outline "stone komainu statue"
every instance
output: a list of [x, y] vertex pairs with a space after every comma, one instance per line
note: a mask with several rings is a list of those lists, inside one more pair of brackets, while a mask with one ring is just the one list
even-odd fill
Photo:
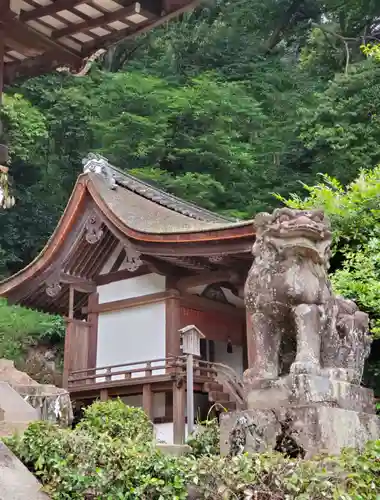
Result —
[[280, 346], [284, 337], [293, 336], [297, 345], [295, 359], [289, 371], [296, 373], [323, 374], [358, 383], [362, 376], [364, 362], [369, 353], [370, 339], [368, 335], [368, 315], [359, 311], [354, 302], [335, 297], [332, 292], [328, 276], [331, 240], [330, 224], [322, 211], [303, 211], [284, 208], [275, 210], [272, 215], [264, 213], [255, 217], [256, 239], [253, 249], [254, 260], [245, 285], [245, 302], [250, 317], [256, 355], [256, 362], [247, 375], [252, 379], [276, 379], [279, 375]]

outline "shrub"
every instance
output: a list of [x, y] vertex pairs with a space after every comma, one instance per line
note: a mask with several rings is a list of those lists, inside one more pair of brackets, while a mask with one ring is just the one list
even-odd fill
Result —
[[[188, 498], [188, 489], [193, 489], [191, 499], [235, 500], [377, 500], [380, 489], [380, 441], [369, 443], [362, 453], [347, 449], [338, 457], [323, 456], [312, 460], [292, 460], [275, 453], [244, 455], [231, 459], [211, 455], [215, 442], [215, 421], [210, 421], [205, 431], [208, 436], [206, 442], [214, 445], [196, 445], [194, 455], [176, 458], [163, 455], [155, 446], [147, 426], [147, 420], [141, 411], [127, 407], [125, 412], [121, 407], [122, 401], [112, 401], [104, 403], [96, 403], [86, 411], [85, 421], [74, 430], [61, 429], [51, 424], [40, 422], [31, 424], [23, 436], [10, 439], [6, 442], [15, 453], [41, 480], [53, 500], [118, 500], [180, 500]], [[130, 424], [123, 425], [119, 419], [131, 420]]]
[[117, 438], [125, 440], [133, 440], [140, 444], [152, 442], [154, 437], [153, 426], [146, 414], [141, 408], [127, 406], [120, 399], [116, 399], [105, 402], [96, 402], [84, 409], [84, 417], [78, 425], [78, 430], [86, 431], [97, 436], [106, 433], [112, 438]]
[[15, 305], [9, 306], [5, 300], [0, 298], [0, 358], [4, 358], [16, 361], [22, 360], [26, 351], [29, 346], [42, 341], [62, 342], [65, 334], [65, 327], [63, 318], [42, 313]]
[[193, 434], [189, 436], [187, 443], [192, 449], [192, 454], [194, 457], [207, 456], [219, 455], [220, 443], [220, 429], [218, 421], [215, 417], [198, 423], [198, 427]]
[[52, 424], [44, 422], [32, 423], [22, 436], [7, 440], [7, 444], [24, 463], [41, 480], [52, 499], [60, 500], [67, 499], [147, 499], [156, 500], [168, 498], [180, 500], [186, 498], [186, 475], [176, 458], [163, 455], [154, 445], [152, 426], [142, 410], [126, 406], [119, 400], [106, 402], [98, 402], [86, 409], [83, 421], [73, 430], [61, 429]]

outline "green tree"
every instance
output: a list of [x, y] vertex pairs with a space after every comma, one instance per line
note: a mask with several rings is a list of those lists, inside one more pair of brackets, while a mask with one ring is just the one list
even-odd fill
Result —
[[358, 178], [345, 187], [333, 178], [325, 175], [321, 183], [313, 186], [304, 186], [309, 194], [306, 198], [302, 198], [298, 195], [294, 195], [289, 199], [280, 198], [288, 207], [307, 209], [322, 208], [331, 220], [334, 240], [334, 253], [339, 254], [342, 261], [341, 268], [336, 270], [332, 276], [332, 282], [336, 292], [348, 298], [355, 300], [361, 308], [370, 314], [372, 321], [372, 327], [373, 333], [380, 334], [380, 253], [379, 249], [380, 233], [380, 165], [372, 170], [362, 171]]

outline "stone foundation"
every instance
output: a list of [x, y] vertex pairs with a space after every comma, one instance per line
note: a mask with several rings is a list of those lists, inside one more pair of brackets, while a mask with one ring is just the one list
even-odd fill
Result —
[[308, 405], [308, 406], [283, 407], [274, 409], [258, 409], [229, 413], [221, 415], [221, 440], [220, 445], [222, 455], [228, 455], [230, 451], [230, 437], [237, 427], [238, 419], [245, 416], [245, 436], [244, 451], [254, 453], [275, 450], [295, 456], [309, 458], [319, 453], [339, 454], [342, 449], [347, 447], [361, 449], [368, 441], [378, 439], [380, 435], [380, 418], [374, 414], [352, 411], [344, 409], [325, 406]]
[[345, 447], [362, 448], [366, 442], [380, 438], [380, 419], [375, 413], [373, 391], [341, 380], [334, 380], [322, 375], [292, 374], [275, 380], [245, 380], [247, 406], [247, 410], [221, 415], [221, 452], [225, 455], [230, 453], [235, 454], [245, 451], [252, 452], [262, 452], [266, 450], [276, 450], [292, 456], [299, 456], [307, 458], [320, 453], [338, 454]]
[[315, 375], [298, 374], [289, 376], [274, 380], [245, 381], [245, 385], [247, 390], [247, 409], [268, 409], [268, 405], [272, 408], [280, 408], [286, 406], [322, 405], [360, 412], [375, 414], [373, 391], [360, 386], [343, 381], [330, 379], [326, 377]]

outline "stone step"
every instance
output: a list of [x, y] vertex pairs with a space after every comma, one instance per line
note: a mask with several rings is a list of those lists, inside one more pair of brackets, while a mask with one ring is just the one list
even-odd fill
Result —
[[209, 401], [213, 402], [226, 401], [230, 401], [230, 395], [222, 391], [211, 391], [208, 393]]

